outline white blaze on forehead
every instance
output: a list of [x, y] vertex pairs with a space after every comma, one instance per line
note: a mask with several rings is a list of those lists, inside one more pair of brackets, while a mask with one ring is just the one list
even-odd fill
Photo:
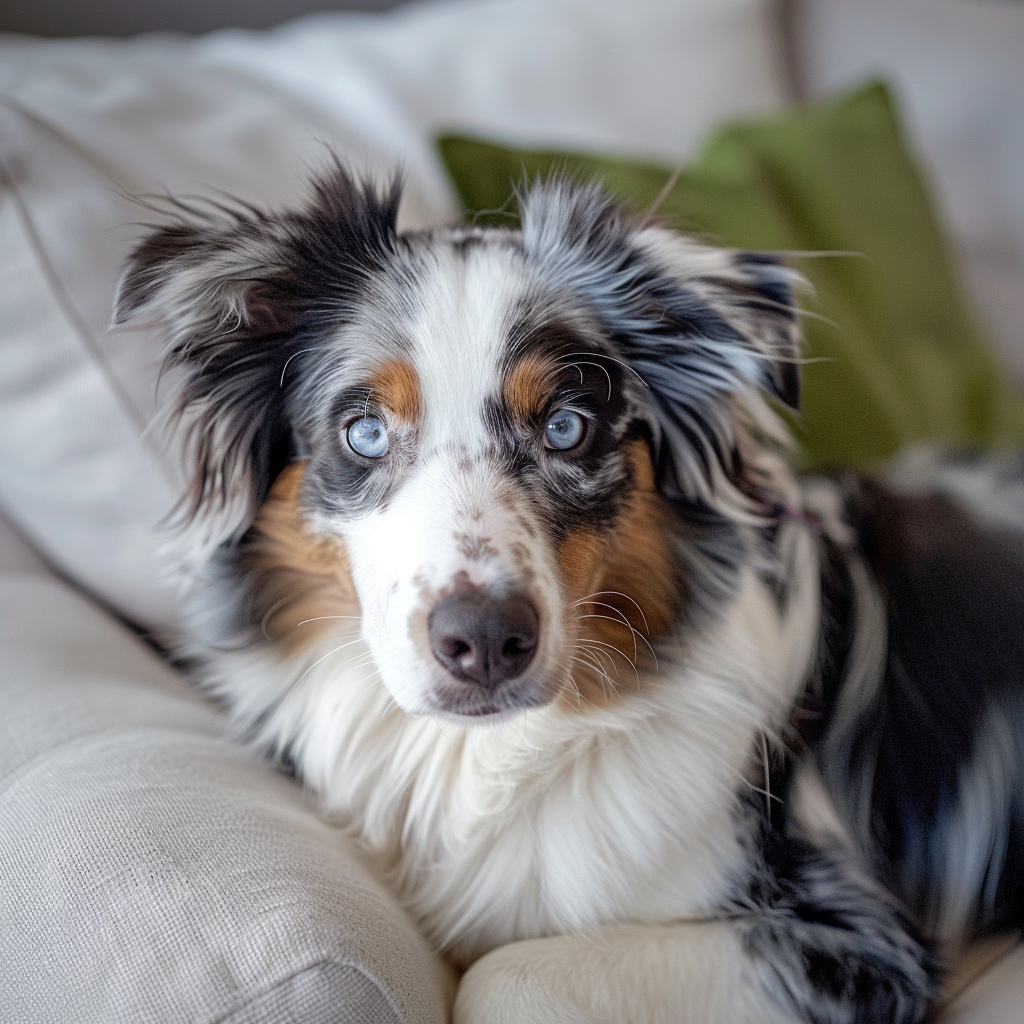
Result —
[[527, 272], [513, 248], [498, 245], [470, 244], [463, 252], [447, 246], [437, 251], [436, 260], [419, 284], [416, 312], [407, 330], [413, 344], [411, 356], [419, 379], [423, 413], [420, 437], [420, 453], [426, 453], [439, 446], [454, 444], [467, 453], [483, 450], [489, 441], [483, 417], [484, 403], [500, 389], [500, 371], [516, 304], [526, 288]]
[[400, 706], [412, 713], [436, 713], [436, 693], [453, 682], [429, 649], [427, 619], [438, 601], [464, 583], [500, 597], [517, 592], [532, 601], [540, 621], [540, 643], [530, 669], [536, 679], [554, 687], [564, 661], [565, 640], [559, 627], [565, 613], [554, 558], [527, 504], [488, 457], [467, 461], [453, 448], [450, 443], [418, 459], [387, 504], [372, 514], [345, 525], [350, 562], [362, 609], [362, 628], [385, 683]]
[[458, 575], [479, 586], [488, 586], [506, 579], [513, 581], [522, 567], [522, 556], [516, 557], [539, 531], [527, 524], [530, 511], [487, 458], [467, 466], [455, 452], [441, 451], [419, 460], [385, 509], [367, 520], [367, 529], [386, 533], [387, 543], [368, 544], [371, 551], [356, 550], [351, 557], [361, 565], [372, 557], [374, 564], [368, 575], [397, 581], [399, 589], [405, 586], [440, 591], [450, 588]]
[[555, 560], [529, 501], [504, 475], [500, 461], [485, 454], [493, 440], [484, 417], [485, 403], [499, 395], [509, 336], [531, 282], [531, 272], [515, 249], [504, 242], [438, 245], [411, 269], [414, 291], [401, 324], [402, 356], [411, 362], [417, 377], [420, 400], [414, 456], [385, 502], [368, 514], [345, 523], [343, 528], [362, 611], [362, 628], [387, 687], [400, 706], [413, 713], [437, 713], [437, 695], [454, 681], [430, 651], [427, 621], [436, 601], [466, 583], [500, 596], [514, 592], [529, 597], [539, 615], [541, 640], [529, 671], [545, 686], [556, 687], [565, 659], [563, 631], [555, 626], [565, 616]]

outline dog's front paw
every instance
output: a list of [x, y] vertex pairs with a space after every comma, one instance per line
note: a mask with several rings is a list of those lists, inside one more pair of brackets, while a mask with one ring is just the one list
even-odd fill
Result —
[[745, 950], [743, 937], [732, 921], [654, 925], [628, 924], [609, 926], [584, 934], [554, 936], [515, 942], [492, 951], [472, 966], [461, 981], [456, 1001], [454, 1024], [783, 1024], [794, 1024], [798, 1016], [766, 1000]]
[[554, 978], [549, 978], [551, 961], [545, 947], [550, 940], [543, 939], [515, 943], [496, 949], [476, 962], [463, 977], [458, 988], [452, 1024], [595, 1024], [595, 1018], [580, 1007], [571, 1005], [571, 994]]

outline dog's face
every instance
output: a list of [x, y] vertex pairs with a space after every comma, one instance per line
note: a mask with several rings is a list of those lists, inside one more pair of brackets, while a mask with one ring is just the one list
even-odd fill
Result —
[[490, 719], [563, 696], [600, 700], [617, 660], [638, 661], [650, 639], [671, 629], [695, 584], [686, 572], [687, 531], [755, 502], [753, 478], [741, 457], [738, 414], [758, 406], [761, 388], [794, 405], [796, 337], [787, 270], [760, 256], [710, 249], [664, 231], [634, 224], [597, 191], [556, 184], [537, 188], [522, 201], [523, 231], [472, 229], [398, 235], [393, 227], [397, 193], [381, 197], [339, 173], [315, 185], [314, 201], [305, 213], [273, 217], [243, 212], [206, 223], [185, 222], [155, 234], [135, 251], [121, 285], [118, 319], [147, 314], [171, 329], [171, 361], [186, 367], [181, 403], [194, 411], [198, 509], [246, 492], [255, 512], [279, 471], [291, 461], [304, 464], [296, 509], [308, 533], [340, 542], [359, 599], [363, 631], [392, 696], [407, 712]]

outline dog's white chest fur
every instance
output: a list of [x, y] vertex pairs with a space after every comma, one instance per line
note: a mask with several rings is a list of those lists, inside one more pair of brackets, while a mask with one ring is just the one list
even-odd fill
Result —
[[[304, 679], [279, 704], [270, 729], [286, 737], [306, 779], [363, 845], [374, 868], [388, 880], [437, 944], [467, 962], [510, 940], [580, 930], [608, 921], [664, 921], [712, 914], [735, 877], [742, 859], [735, 794], [749, 784], [759, 729], [787, 706], [811, 656], [807, 644], [794, 643], [794, 608], [782, 619], [764, 587], [748, 573], [729, 615], [686, 653], [662, 652], [658, 675], [621, 676], [622, 695], [607, 708], [549, 706], [524, 713], [491, 727], [467, 727], [409, 715], [392, 704], [360, 642], [326, 635], [317, 651], [303, 651], [303, 665], [249, 664], [250, 695], [306, 671]], [[817, 594], [794, 597], [800, 605]]]

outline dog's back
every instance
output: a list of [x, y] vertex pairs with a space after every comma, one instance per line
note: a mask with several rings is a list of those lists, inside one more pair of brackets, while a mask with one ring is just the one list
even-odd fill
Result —
[[955, 941], [972, 932], [1021, 927], [1024, 922], [1024, 506], [1018, 458], [936, 460], [918, 455], [891, 487], [863, 477], [852, 489], [849, 515], [884, 609], [884, 668], [874, 684], [858, 679], [834, 695], [829, 728], [818, 751], [824, 777], [843, 808], [862, 848], [872, 852], [876, 872], [941, 940]]

